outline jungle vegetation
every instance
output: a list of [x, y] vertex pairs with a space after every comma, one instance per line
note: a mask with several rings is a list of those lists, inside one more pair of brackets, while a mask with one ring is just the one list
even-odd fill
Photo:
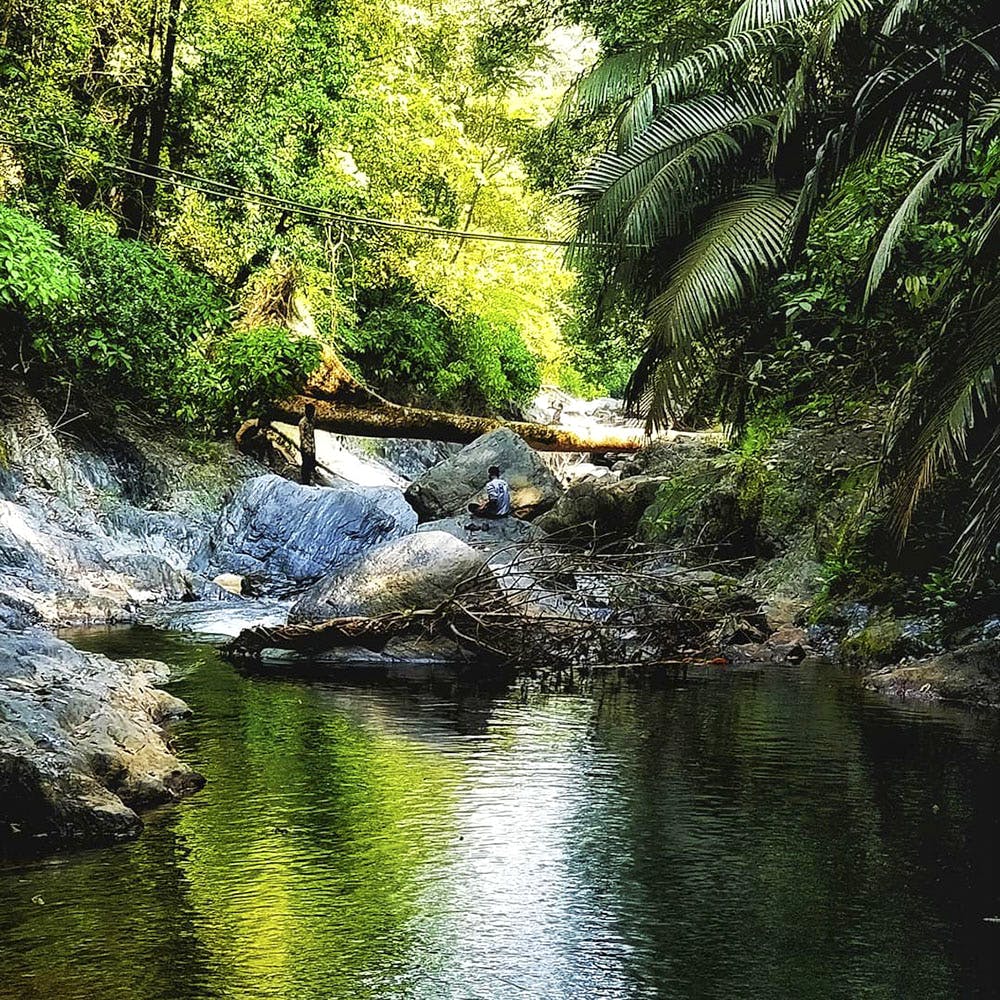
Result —
[[651, 329], [627, 388], [627, 396], [655, 428], [700, 404], [740, 429], [757, 412], [807, 405], [816, 398], [884, 400], [888, 424], [873, 486], [899, 536], [905, 536], [926, 490], [941, 476], [960, 471], [967, 487], [955, 567], [957, 577], [970, 579], [995, 558], [1000, 526], [1000, 435], [997, 431], [1000, 287], [996, 259], [1000, 196], [1000, 15], [988, 5], [912, 0], [748, 0], [728, 6], [725, 19], [691, 17], [696, 30], [673, 32], [663, 39], [625, 38], [572, 87], [563, 114], [570, 120], [610, 116], [614, 139], [571, 185], [579, 212], [576, 256], [587, 263], [598, 257], [605, 301], [640, 301]]
[[[962, 499], [949, 520], [958, 577], [972, 578], [995, 559], [1000, 527], [1000, 435], [997, 431], [1000, 288], [995, 260], [1000, 216], [1000, 17], [987, 5], [939, 0], [449, 0], [374, 5], [350, 0], [1, 0], [0, 13], [0, 292], [6, 361], [64, 383], [138, 399], [163, 416], [215, 432], [302, 380], [329, 343], [364, 382], [393, 399], [469, 412], [505, 412], [531, 396], [544, 379], [579, 392], [621, 392], [652, 426], [719, 418], [737, 432], [758, 420], [870, 404], [888, 427], [870, 491], [899, 538], [933, 499], [930, 487], [960, 479]], [[571, 247], [429, 237], [412, 226], [570, 240]], [[365, 218], [396, 220], [405, 228], [373, 228]]]

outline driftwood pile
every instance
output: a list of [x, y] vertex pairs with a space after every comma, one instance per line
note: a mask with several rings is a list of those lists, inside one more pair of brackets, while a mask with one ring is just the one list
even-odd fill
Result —
[[[449, 598], [432, 608], [415, 608], [369, 617], [338, 617], [322, 623], [256, 627], [245, 630], [222, 650], [232, 659], [257, 660], [268, 649], [291, 650], [307, 658], [339, 649], [358, 648], [381, 654], [393, 639], [445, 640], [456, 659], [510, 665], [551, 666], [668, 661], [709, 648], [734, 632], [754, 632], [758, 627], [754, 604], [726, 577], [712, 575], [725, 567], [712, 563], [681, 568], [671, 561], [682, 555], [676, 550], [666, 553], [634, 548], [624, 552], [566, 550], [553, 545], [514, 545], [495, 553], [481, 570], [460, 583]], [[704, 582], [719, 579], [717, 587]], [[682, 554], [691, 562], [690, 549]]]

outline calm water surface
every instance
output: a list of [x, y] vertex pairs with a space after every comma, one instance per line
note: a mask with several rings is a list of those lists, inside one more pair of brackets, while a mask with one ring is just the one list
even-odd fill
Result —
[[985, 918], [1000, 916], [1000, 721], [995, 715], [908, 708], [867, 698], [832, 668], [819, 666], [701, 679], [645, 691], [608, 681], [586, 696], [550, 695], [425, 679], [387, 684], [243, 677], [205, 647], [166, 634], [133, 629], [73, 635], [85, 648], [166, 659], [178, 668], [172, 690], [191, 704], [196, 717], [173, 732], [176, 747], [209, 781], [197, 797], [149, 815], [146, 833], [134, 844], [0, 866], [0, 998], [23, 1000], [325, 1000], [329, 998], [947, 998], [1000, 996], [1000, 924]]

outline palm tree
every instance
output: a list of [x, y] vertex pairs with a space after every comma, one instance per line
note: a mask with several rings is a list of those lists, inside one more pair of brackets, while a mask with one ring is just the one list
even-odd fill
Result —
[[[566, 113], [617, 105], [616, 146], [597, 157], [569, 193], [578, 207], [576, 253], [604, 253], [608, 287], [640, 287], [646, 295], [652, 333], [628, 388], [628, 398], [653, 428], [667, 421], [696, 383], [702, 359], [720, 356], [723, 324], [748, 305], [801, 252], [814, 214], [838, 189], [851, 169], [891, 152], [908, 151], [916, 167], [911, 186], [877, 238], [863, 283], [865, 303], [875, 295], [908, 228], [935, 193], [965, 173], [973, 153], [991, 148], [1000, 119], [1000, 13], [985, 5], [928, 0], [744, 0], [733, 17], [726, 37], [691, 51], [675, 43], [612, 56], [579, 81], [567, 99]], [[968, 576], [1000, 530], [1000, 436], [973, 433], [997, 417], [1000, 352], [1000, 285], [993, 263], [1000, 225], [1000, 202], [997, 196], [964, 207], [976, 220], [978, 235], [951, 275], [952, 308], [896, 400], [880, 466], [879, 488], [890, 493], [895, 526], [904, 534], [918, 498], [941, 470], [967, 457], [975, 464], [972, 518], [961, 542], [958, 569]]]

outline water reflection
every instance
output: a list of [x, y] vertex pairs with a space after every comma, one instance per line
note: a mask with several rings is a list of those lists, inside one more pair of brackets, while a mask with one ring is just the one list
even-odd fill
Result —
[[804, 997], [940, 998], [996, 996], [1000, 927], [982, 918], [1000, 914], [1000, 878], [994, 856], [1000, 825], [995, 777], [1000, 726], [993, 715], [911, 710], [864, 699], [836, 673], [819, 667], [666, 686], [654, 691], [598, 684], [592, 695], [543, 695], [457, 684], [447, 676], [380, 686], [241, 677], [204, 648], [169, 636], [135, 630], [88, 636], [89, 646], [165, 658], [179, 665], [174, 689], [198, 714], [176, 737], [181, 752], [208, 776], [207, 789], [181, 806], [154, 814], [144, 837], [133, 845], [0, 868], [0, 937], [5, 969], [0, 998], [284, 999], [341, 997], [475, 998]]

